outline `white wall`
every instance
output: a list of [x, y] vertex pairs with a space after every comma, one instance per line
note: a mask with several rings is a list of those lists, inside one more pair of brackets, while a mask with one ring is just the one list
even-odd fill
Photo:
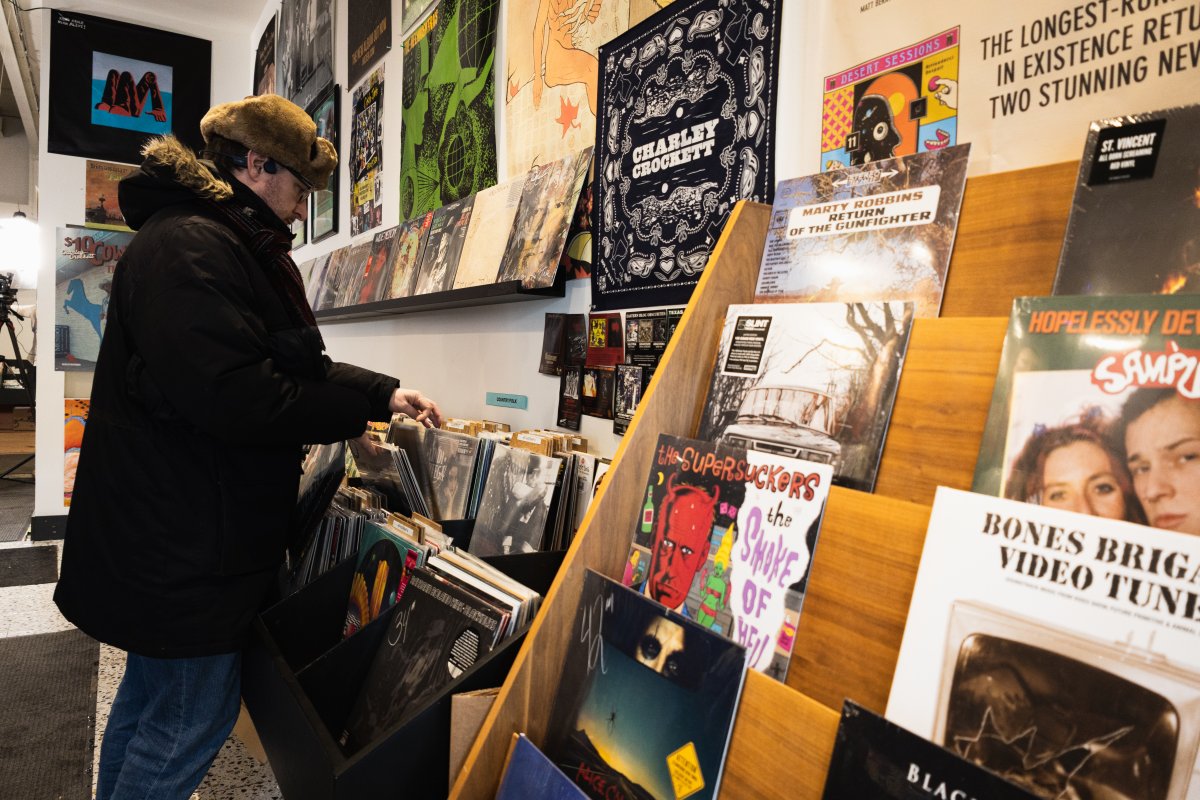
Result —
[[30, 169], [31, 155], [29, 141], [24, 132], [16, 132], [19, 128], [19, 121], [14, 119], [5, 119], [5, 126], [12, 129], [0, 138], [0, 201], [28, 206], [30, 202]]
[[[38, 218], [42, 251], [39, 278], [38, 314], [48, 333], [39, 337], [37, 399], [39, 423], [36, 432], [35, 517], [65, 514], [63, 502], [63, 398], [89, 396], [91, 386], [90, 375], [75, 373], [67, 375], [53, 370], [53, 321], [55, 317], [54, 240], [56, 226], [82, 223], [85, 198], [85, 159], [48, 153], [44, 135], [40, 143]], [[212, 43], [212, 71], [211, 100], [213, 104], [242, 98], [248, 93], [253, 69], [253, 48], [245, 25], [230, 25], [207, 14], [199, 3], [193, 20], [164, 15], [152, 8], [131, 10], [128, 3], [88, 0], [62, 0], [54, 5], [58, 10], [84, 13], [209, 39]], [[39, 52], [44, 53], [40, 92], [40, 130], [48, 130], [49, 46], [50, 13], [41, 13]]]

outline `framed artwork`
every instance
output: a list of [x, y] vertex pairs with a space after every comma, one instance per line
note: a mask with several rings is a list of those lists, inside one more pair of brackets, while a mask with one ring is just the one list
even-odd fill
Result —
[[366, 74], [368, 69], [391, 49], [392, 33], [390, 0], [348, 0], [347, 46], [348, 60], [348, 86], [355, 86]]
[[206, 40], [93, 16], [52, 10], [47, 144], [49, 152], [138, 164], [142, 145], [153, 136], [174, 133], [182, 142], [196, 150], [202, 146], [198, 123], [210, 104], [211, 43]]
[[[335, 169], [331, 177], [327, 188], [315, 191], [309, 199], [310, 238], [311, 242], [318, 242], [338, 231], [338, 201], [339, 169]], [[338, 131], [340, 86], [335, 85], [308, 110], [317, 127], [317, 135], [327, 139], [338, 149]]]

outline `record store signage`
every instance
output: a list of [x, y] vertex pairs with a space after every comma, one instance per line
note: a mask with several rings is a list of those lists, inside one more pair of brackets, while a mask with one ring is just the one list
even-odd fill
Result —
[[676, 3], [601, 48], [600, 113], [597, 134], [597, 230], [603, 231], [594, 272], [593, 299], [599, 309], [686, 303], [734, 205], [739, 198], [771, 202], [774, 184], [770, 126], [774, 108], [778, 40], [776, 0], [695, 0]]

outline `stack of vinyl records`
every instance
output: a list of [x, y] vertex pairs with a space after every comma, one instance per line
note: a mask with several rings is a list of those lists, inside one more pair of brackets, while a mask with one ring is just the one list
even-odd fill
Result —
[[344, 559], [358, 552], [364, 526], [368, 520], [378, 518], [384, 515], [378, 504], [382, 499], [376, 494], [365, 490], [340, 487], [325, 513], [320, 519], [308, 541], [291, 576], [291, 591], [297, 591]]
[[386, 443], [351, 440], [349, 444], [353, 459], [363, 485], [371, 487], [381, 492], [387, 497], [389, 509], [414, 512], [431, 517], [430, 506], [426, 499], [427, 493], [423, 487], [429, 485], [420, 479], [412, 459], [406, 450]]
[[[428, 557], [424, 565], [403, 570], [403, 576], [396, 579], [396, 595], [386, 635], [381, 642], [338, 741], [350, 755], [389, 730], [416, 716], [440, 696], [447, 685], [494, 649], [499, 643], [529, 623], [539, 607], [541, 596], [465, 551], [449, 548]], [[384, 583], [392, 581], [390, 567]]]

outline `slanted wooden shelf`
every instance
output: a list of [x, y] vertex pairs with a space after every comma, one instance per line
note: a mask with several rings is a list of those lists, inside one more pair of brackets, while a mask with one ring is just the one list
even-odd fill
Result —
[[[941, 318], [916, 321], [874, 495], [835, 487], [831, 494], [812, 570], [786, 686], [754, 672], [747, 676], [721, 784], [721, 798], [820, 798], [843, 698], [848, 697], [881, 712], [886, 704], [936, 485], [969, 487], [1013, 296], [1049, 293], [1079, 164], [1072, 163], [969, 179]], [[573, 623], [586, 566], [613, 577], [620, 576], [644, 495], [644, 481], [659, 433], [691, 436], [700, 413], [728, 304], [752, 302], [770, 208], [741, 202], [732, 215], [595, 500], [451, 792], [451, 797], [481, 799], [494, 796], [511, 733], [522, 730], [539, 744], [543, 741], [564, 655], [574, 646]]]

